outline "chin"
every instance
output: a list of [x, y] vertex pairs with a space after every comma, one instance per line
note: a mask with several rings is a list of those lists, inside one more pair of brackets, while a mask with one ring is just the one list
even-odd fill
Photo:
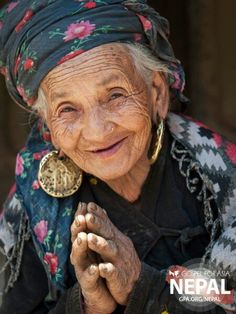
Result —
[[[109, 181], [118, 179], [126, 175], [127, 175], [134, 165], [127, 161], [128, 162], [123, 162], [118, 164], [118, 166], [116, 165], [106, 165], [106, 163], [105, 162], [102, 168], [100, 165], [100, 168], [98, 167], [92, 169], [97, 169], [94, 171], [87, 171], [96, 177], [103, 181]], [[98, 170], [99, 168], [99, 172]]]

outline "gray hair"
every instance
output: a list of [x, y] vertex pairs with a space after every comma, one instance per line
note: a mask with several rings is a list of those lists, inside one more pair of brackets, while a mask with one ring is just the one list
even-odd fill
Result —
[[[136, 43], [115, 43], [115, 45], [121, 45], [127, 49], [136, 69], [147, 85], [147, 87], [151, 87], [152, 77], [152, 72], [157, 71], [162, 73], [166, 75], [171, 71], [167, 68], [166, 64], [153, 55], [150, 49], [140, 44]], [[47, 109], [47, 103], [45, 95], [41, 86], [38, 91], [38, 96], [32, 107], [33, 111], [44, 116], [46, 115]]]

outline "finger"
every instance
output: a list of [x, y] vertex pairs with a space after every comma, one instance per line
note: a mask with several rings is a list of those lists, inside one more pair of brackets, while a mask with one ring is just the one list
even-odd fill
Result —
[[87, 211], [91, 213], [95, 213], [100, 217], [105, 219], [107, 215], [107, 214], [106, 210], [102, 208], [95, 203], [93, 202], [89, 202], [91, 203], [88, 203], [87, 207]]
[[111, 240], [107, 240], [102, 237], [92, 233], [89, 233], [87, 236], [88, 246], [90, 249], [101, 255], [102, 259], [108, 261], [114, 262], [117, 260], [118, 250], [118, 249], [115, 243]]
[[83, 202], [79, 202], [76, 213], [75, 212], [75, 216], [80, 215], [85, 215], [87, 212], [87, 204]]
[[72, 265], [74, 265], [76, 269], [77, 273], [78, 272], [84, 271], [84, 270], [90, 263], [88, 256], [88, 251], [87, 234], [84, 232], [80, 232], [77, 237], [74, 241], [72, 245], [72, 249], [70, 257]]
[[106, 279], [107, 286], [112, 295], [115, 296], [115, 300], [120, 304], [122, 305], [126, 305], [127, 303], [127, 295], [129, 294], [124, 293], [124, 290], [129, 290], [129, 287], [127, 287], [128, 283], [124, 280], [124, 276], [122, 276], [121, 271], [120, 271], [111, 263], [101, 263], [98, 265], [99, 269], [99, 273], [101, 277]]
[[85, 219], [86, 218], [82, 215], [77, 215], [74, 220], [71, 226], [71, 238], [72, 244], [76, 238], [78, 234], [78, 233], [83, 231], [85, 232], [87, 227]]
[[116, 228], [112, 223], [108, 217], [109, 216], [105, 216], [104, 218], [99, 217], [95, 212], [91, 213], [87, 213], [85, 216], [87, 227], [88, 230], [107, 239], [113, 239], [115, 234], [115, 230]]
[[107, 285], [112, 294], [116, 294], [116, 300], [118, 296], [119, 299], [119, 295], [123, 295], [123, 291], [122, 287], [124, 287], [126, 283], [124, 281], [122, 278], [121, 274], [117, 267], [115, 267], [112, 263], [108, 262], [110, 263], [101, 263], [98, 265], [99, 269], [99, 273], [101, 277], [106, 279]]
[[99, 274], [98, 265], [92, 264], [84, 271], [79, 281], [84, 299], [85, 305], [86, 303], [87, 308], [90, 308], [90, 313], [98, 313], [98, 310], [94, 310], [99, 308], [99, 313], [113, 313], [116, 307], [116, 303], [108, 290]]
[[84, 216], [87, 212], [87, 204], [83, 202], [79, 202], [75, 216], [74, 220], [71, 226], [71, 238], [72, 244], [76, 238], [78, 233], [84, 231], [86, 231], [86, 227], [87, 228]]
[[111, 263], [109, 262], [107, 263], [101, 263], [98, 265], [99, 271], [99, 275], [103, 278], [107, 279], [109, 281], [113, 280], [118, 278], [118, 272], [117, 268]]
[[86, 291], [86, 293], [91, 293], [95, 292], [98, 288], [98, 284], [99, 272], [98, 265], [94, 264], [93, 264], [89, 266], [88, 266], [80, 277], [79, 282], [81, 286], [82, 290]]

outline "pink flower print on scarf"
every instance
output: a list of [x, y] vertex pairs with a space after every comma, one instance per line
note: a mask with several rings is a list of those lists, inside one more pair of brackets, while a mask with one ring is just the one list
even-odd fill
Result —
[[19, 1], [14, 1], [16, 2], [12, 2], [8, 5], [7, 9], [8, 14], [9, 13], [18, 5]]
[[35, 225], [34, 230], [33, 228], [35, 235], [36, 233], [37, 238], [40, 243], [43, 243], [48, 233], [48, 222], [45, 220], [41, 220], [40, 222]]
[[95, 24], [92, 24], [88, 21], [82, 21], [78, 23], [73, 23], [69, 25], [66, 32], [65, 33], [66, 36], [63, 38], [65, 42], [75, 39], [83, 39], [87, 37], [92, 33], [95, 28]]

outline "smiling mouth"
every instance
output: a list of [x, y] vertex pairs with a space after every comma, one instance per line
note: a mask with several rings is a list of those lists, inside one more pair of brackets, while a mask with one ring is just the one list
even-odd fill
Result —
[[125, 137], [117, 142], [105, 148], [95, 150], [91, 151], [89, 151], [99, 157], [109, 157], [116, 153], [120, 148], [127, 137]]

